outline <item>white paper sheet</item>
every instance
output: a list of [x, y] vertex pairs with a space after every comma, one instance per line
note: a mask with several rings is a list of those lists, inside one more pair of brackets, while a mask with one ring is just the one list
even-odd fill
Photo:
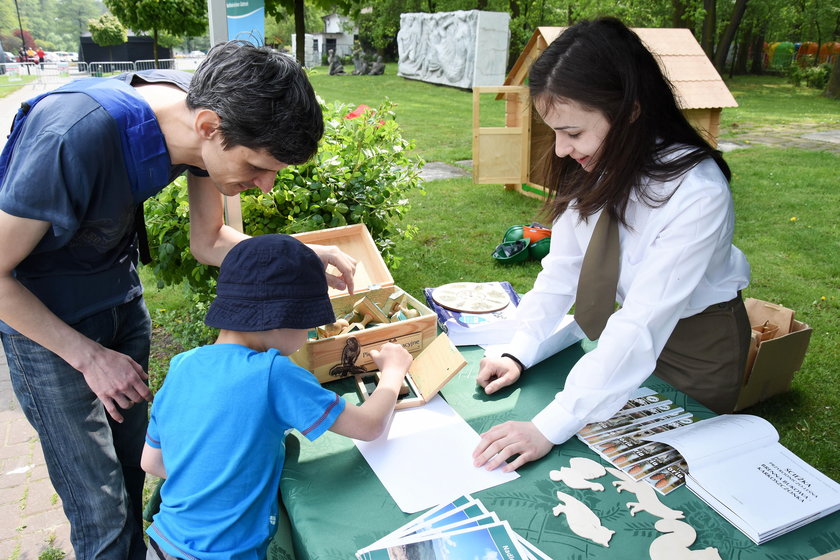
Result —
[[[549, 337], [540, 343], [537, 350], [535, 364], [563, 350], [585, 338], [585, 336], [580, 328], [574, 320], [574, 316], [567, 313]], [[485, 350], [485, 355], [490, 356], [498, 356], [506, 350], [508, 344], [513, 336], [515, 329], [512, 328], [507, 331], [507, 339], [501, 343], [489, 344], [479, 343]]]
[[473, 429], [438, 394], [427, 405], [396, 411], [388, 432], [376, 440], [369, 442], [353, 440], [363, 456], [403, 512], [414, 513], [441, 503], [449, 502], [460, 496], [502, 484], [519, 477], [516, 473], [503, 473], [500, 468], [490, 472], [472, 465], [472, 453], [480, 439], [479, 434]]

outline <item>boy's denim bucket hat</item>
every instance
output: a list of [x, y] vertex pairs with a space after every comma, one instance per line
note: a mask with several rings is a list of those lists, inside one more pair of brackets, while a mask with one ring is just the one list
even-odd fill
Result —
[[324, 265], [316, 253], [295, 238], [280, 234], [266, 234], [243, 240], [232, 248], [222, 262], [216, 288], [217, 294], [205, 318], [205, 323], [211, 327], [244, 332], [265, 331], [281, 328], [306, 329], [335, 322], [335, 316], [328, 294]]

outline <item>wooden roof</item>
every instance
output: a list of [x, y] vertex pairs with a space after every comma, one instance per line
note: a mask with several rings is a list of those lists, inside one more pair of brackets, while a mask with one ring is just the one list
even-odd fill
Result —
[[[685, 109], [701, 109], [731, 107], [736, 107], [737, 103], [718, 73], [690, 31], [682, 28], [632, 28], [657, 59], [664, 73], [674, 86], [680, 108]], [[520, 85], [524, 83], [531, 65], [542, 52], [566, 28], [562, 27], [538, 27], [523, 50], [505, 80], [504, 85]]]

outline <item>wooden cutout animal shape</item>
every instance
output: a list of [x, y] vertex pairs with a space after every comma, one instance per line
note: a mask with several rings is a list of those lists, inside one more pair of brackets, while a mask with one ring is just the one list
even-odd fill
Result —
[[590, 482], [589, 479], [598, 478], [606, 474], [605, 468], [600, 464], [588, 458], [574, 457], [570, 459], [570, 467], [563, 467], [559, 470], [554, 470], [550, 471], [549, 476], [551, 480], [557, 482], [561, 481], [571, 488], [578, 489], [590, 489], [594, 491], [604, 491], [603, 485], [598, 483]]
[[666, 533], [653, 540], [649, 548], [650, 560], [721, 560], [718, 550], [714, 547], [698, 550], [692, 550], [688, 548], [696, 540], [696, 531], [690, 524], [674, 519], [660, 519], [655, 524], [655, 528], [662, 533]]
[[643, 480], [636, 480], [622, 471], [607, 466], [606, 470], [621, 480], [612, 481], [618, 492], [625, 490], [636, 495], [638, 502], [629, 502], [625, 505], [630, 509], [631, 516], [635, 516], [638, 511], [646, 511], [652, 515], [665, 519], [682, 519], [684, 516], [682, 511], [674, 510], [661, 503], [653, 487]]
[[610, 539], [615, 532], [601, 525], [600, 518], [587, 506], [573, 497], [557, 490], [556, 495], [561, 502], [551, 510], [556, 517], [564, 513], [570, 529], [577, 535], [607, 547]]

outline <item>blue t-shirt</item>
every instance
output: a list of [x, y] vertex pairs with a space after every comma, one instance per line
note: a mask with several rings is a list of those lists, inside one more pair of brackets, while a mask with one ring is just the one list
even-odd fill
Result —
[[173, 357], [163, 388], [155, 395], [146, 440], [150, 446], [160, 448], [168, 477], [161, 489], [161, 506], [147, 532], [165, 552], [180, 558], [210, 560], [262, 560], [276, 528], [279, 483], [284, 461], [284, 440], [288, 430], [295, 429], [312, 441], [330, 428], [345, 406], [345, 400], [320, 385], [314, 376], [274, 350], [259, 352], [235, 344], [219, 344], [197, 348]]
[[[137, 251], [134, 218], [138, 206], [132, 197], [130, 182], [123, 159], [120, 136], [116, 122], [106, 110], [89, 96], [82, 93], [48, 95], [32, 108], [22, 130], [0, 189], [0, 209], [14, 216], [50, 222], [51, 227], [33, 251], [14, 270], [16, 278], [62, 320], [71, 324], [102, 310], [130, 301], [143, 293], [137, 270]], [[135, 85], [140, 81], [170, 83], [187, 91], [191, 75], [183, 72], [155, 70], [117, 77]], [[184, 165], [172, 166], [168, 154], [162, 160], [169, 168], [161, 174], [169, 179], [158, 187], [163, 188], [188, 168]], [[0, 331], [15, 332], [0, 321]], [[149, 132], [163, 136], [158, 127]]]

